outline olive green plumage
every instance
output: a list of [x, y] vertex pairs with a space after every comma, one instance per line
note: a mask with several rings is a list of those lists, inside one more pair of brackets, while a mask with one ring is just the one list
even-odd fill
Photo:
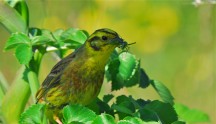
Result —
[[71, 54], [64, 58], [53, 67], [51, 71], [42, 84], [36, 95], [37, 101], [41, 103], [44, 102], [48, 105], [48, 108], [52, 108], [54, 111], [60, 109], [64, 106], [68, 104], [78, 104], [87, 105], [95, 99], [99, 93], [102, 85], [105, 71], [105, 66], [111, 54], [115, 48], [121, 46], [125, 46], [126, 42], [125, 42], [119, 37], [117, 33], [109, 29], [99, 29], [94, 32], [86, 41], [81, 47]]

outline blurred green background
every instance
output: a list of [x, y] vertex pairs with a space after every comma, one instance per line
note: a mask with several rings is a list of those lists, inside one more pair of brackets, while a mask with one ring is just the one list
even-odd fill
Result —
[[[90, 33], [99, 28], [107, 27], [117, 31], [128, 43], [136, 42], [136, 44], [131, 46], [130, 52], [134, 54], [141, 59], [141, 65], [152, 79], [156, 79], [162, 81], [171, 91], [175, 98], [175, 102], [184, 104], [194, 109], [202, 110], [210, 115], [212, 123], [216, 123], [216, 75], [216, 5], [205, 2], [198, 6], [193, 5], [193, 0], [27, 0], [30, 13], [30, 27], [44, 28], [53, 31], [60, 28], [65, 29], [72, 27], [86, 30]], [[3, 52], [4, 45], [10, 34], [0, 24], [0, 70], [4, 75], [8, 82], [12, 82], [15, 75], [17, 75], [17, 71], [20, 67], [20, 65], [14, 56], [12, 51], [7, 52]], [[154, 88], [140, 89], [136, 86], [129, 89], [123, 89], [115, 93], [120, 94], [133, 94], [135, 98], [154, 99], [160, 99], [153, 89]], [[40, 80], [42, 82], [56, 61], [50, 54], [46, 54], [41, 67]], [[110, 89], [103, 88], [101, 93], [108, 92]], [[106, 83], [103, 85], [110, 85]]]

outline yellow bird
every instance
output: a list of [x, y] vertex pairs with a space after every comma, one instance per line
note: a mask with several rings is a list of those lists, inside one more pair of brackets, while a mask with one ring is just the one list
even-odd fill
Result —
[[36, 95], [37, 103], [45, 102], [47, 104], [49, 112], [48, 118], [53, 118], [53, 115], [59, 118], [60, 114], [60, 110], [66, 105], [71, 104], [78, 104], [87, 105], [93, 101], [98, 95], [100, 91], [103, 82], [105, 70], [105, 66], [111, 54], [117, 46], [123, 48], [127, 46], [127, 42], [126, 42], [121, 38], [119, 36], [115, 31], [108, 29], [104, 29], [97, 30], [87, 39], [83, 45], [74, 52], [64, 58], [53, 67], [51, 71], [42, 84]]

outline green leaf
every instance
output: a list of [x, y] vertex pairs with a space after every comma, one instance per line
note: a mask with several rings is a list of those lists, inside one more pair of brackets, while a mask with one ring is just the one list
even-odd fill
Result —
[[42, 119], [43, 121], [44, 113], [43, 115], [44, 111], [45, 105], [41, 104], [37, 104], [30, 106], [26, 111], [22, 113], [19, 120], [19, 124], [42, 124]]
[[[56, 41], [55, 37], [54, 36], [51, 31], [50, 31], [46, 29], [40, 29], [41, 33], [41, 37], [42, 36], [46, 37], [52, 41]], [[40, 36], [40, 35], [39, 34], [39, 36]]]
[[134, 124], [129, 121], [125, 120], [124, 120], [120, 120], [117, 124]]
[[151, 121], [147, 122], [142, 123], [144, 124], [162, 124], [160, 122], [156, 122]]
[[32, 36], [32, 39], [31, 37], [33, 48], [34, 46], [37, 50], [39, 45], [39, 47], [42, 47], [42, 44], [44, 48], [45, 47], [50, 46], [57, 47], [59, 48], [61, 41], [59, 41], [55, 38], [54, 34], [50, 31], [45, 29], [34, 28], [30, 28], [29, 31]]
[[27, 82], [29, 82], [28, 78], [28, 74], [30, 70], [27, 66], [23, 67], [25, 68], [23, 74], [22, 72], [23, 76], [22, 79]]
[[96, 116], [96, 114], [94, 112], [87, 108], [83, 106], [79, 105], [68, 105], [64, 107], [63, 110], [63, 116], [64, 122], [68, 124], [71, 123], [75, 122], [84, 123], [90, 123]]
[[19, 45], [16, 50], [15, 52], [15, 56], [16, 56], [20, 64], [28, 64], [30, 61], [33, 55], [32, 48], [31, 46], [24, 44], [23, 45]]
[[135, 109], [139, 109], [141, 107], [137, 101], [137, 99], [136, 101], [133, 97], [132, 99], [132, 96], [128, 96], [128, 97], [124, 95], [120, 95], [122, 96], [119, 96], [115, 99], [117, 99], [116, 102], [117, 104], [121, 104], [123, 102], [128, 102], [132, 103], [135, 108]]
[[144, 121], [148, 122], [149, 121], [158, 121], [159, 119], [156, 112], [153, 112], [155, 111], [150, 109], [144, 108], [140, 109], [139, 110], [136, 114], [140, 116], [137, 117], [139, 117]]
[[93, 111], [97, 114], [106, 113], [111, 115], [114, 116], [114, 110], [109, 107], [111, 106], [107, 105], [109, 104], [103, 101], [98, 98], [96, 99], [92, 102], [90, 102], [92, 103], [86, 106], [87, 107]]
[[119, 104], [122, 102], [126, 101], [130, 101], [130, 98], [124, 95], [120, 95], [122, 96], [118, 96], [116, 99], [116, 103]]
[[127, 117], [122, 120], [121, 120], [116, 124], [160, 124], [162, 123], [151, 121], [145, 122], [140, 119], [141, 118], [127, 116]]
[[110, 114], [110, 115], [114, 116], [114, 110], [112, 109], [111, 108], [108, 104], [107, 102], [101, 101], [99, 98], [97, 101], [97, 105], [99, 110], [99, 114], [104, 113]]
[[120, 62], [119, 71], [120, 72], [119, 75], [125, 80], [129, 79], [131, 77], [132, 73], [134, 73], [136, 72], [133, 72], [135, 67], [136, 67], [137, 63], [137, 61], [134, 55], [131, 54], [126, 52], [124, 52], [120, 54], [119, 57]]
[[121, 104], [114, 104], [110, 107], [113, 109], [119, 112], [120, 112], [131, 115], [135, 112], [135, 108], [133, 104], [132, 103], [128, 101], [124, 101], [124, 102], [119, 103]]
[[111, 94], [108, 94], [103, 96], [103, 100], [106, 104], [107, 103], [115, 96]]
[[33, 27], [29, 28], [29, 34], [31, 34], [33, 36], [37, 36], [42, 35], [42, 33], [41, 29]]
[[54, 31], [53, 34], [56, 40], [60, 41], [61, 40], [61, 36], [64, 31], [63, 29], [58, 29]]
[[[150, 101], [141, 100], [141, 99], [136, 100], [133, 98], [131, 97], [133, 96], [128, 96], [128, 97], [124, 95], [120, 95], [122, 96], [118, 96], [116, 99], [118, 100], [116, 100], [116, 104], [121, 104], [123, 102], [128, 102], [132, 103], [134, 107], [131, 108], [134, 108], [135, 106], [135, 109], [139, 109], [143, 107], [145, 105], [149, 103]], [[136, 110], [131, 110], [134, 111]]]
[[162, 123], [151, 121], [147, 121], [149, 122], [142, 121], [140, 118], [128, 116], [126, 117], [122, 120], [119, 121], [118, 124], [160, 124]]
[[176, 111], [180, 118], [189, 123], [202, 122], [210, 122], [210, 120], [209, 116], [205, 113], [201, 111], [193, 109], [189, 109], [187, 106], [180, 104], [175, 104], [174, 106]]
[[[55, 33], [56, 36], [59, 41], [62, 42], [62, 46], [64, 46], [71, 49], [76, 49], [82, 45], [86, 41], [88, 36], [87, 35], [84, 31], [72, 28], [69, 29], [65, 31], [61, 31], [61, 30]], [[60, 38], [59, 36], [60, 34]]]
[[129, 53], [125, 52], [124, 52], [120, 54], [118, 58], [111, 60], [108, 66], [109, 76], [111, 77], [112, 83], [112, 90], [117, 90], [123, 87], [123, 86], [130, 87], [134, 85], [139, 83], [140, 79], [140, 61], [135, 58], [135, 56]]
[[45, 36], [34, 36], [32, 39], [32, 44], [35, 45], [45, 45], [43, 44], [47, 45], [50, 44], [48, 43], [53, 41], [49, 38]]
[[143, 68], [141, 68], [140, 71], [140, 78], [139, 87], [144, 88], [148, 87], [150, 83], [149, 77], [148, 76], [145, 72]]
[[107, 71], [108, 69], [109, 75], [108, 73], [110, 80], [111, 78], [112, 84], [112, 90], [116, 90], [121, 88], [125, 85], [123, 83], [125, 82], [119, 82], [117, 78], [118, 77], [116, 77], [119, 72], [119, 68], [118, 70], [120, 63], [121, 62], [117, 59], [112, 60], [109, 64], [108, 67]]
[[143, 124], [143, 122], [140, 118], [128, 116], [123, 119], [124, 120], [128, 121], [132, 124]]
[[85, 33], [81, 30], [76, 29], [72, 28], [71, 28], [69, 29], [68, 29], [62, 33], [61, 38], [63, 40], [71, 40], [79, 43], [82, 44], [87, 40], [87, 36], [86, 33]]
[[109, 62], [113, 60], [118, 59], [119, 55], [119, 52], [116, 50], [114, 50], [111, 55], [109, 59]]
[[58, 48], [59, 48], [65, 44], [60, 40], [56, 39], [56, 38], [52, 32], [48, 30], [44, 29], [32, 28], [30, 30], [32, 35], [33, 35], [32, 39], [32, 43], [34, 47], [39, 48], [37, 47], [42, 45], [46, 47], [48, 46], [52, 46]]
[[120, 119], [122, 119], [126, 117], [127, 116], [132, 116], [135, 112], [136, 108], [134, 104], [133, 100], [131, 100], [132, 98], [122, 95], [123, 96], [119, 96], [115, 99], [117, 99], [116, 102], [117, 103], [112, 104], [111, 108], [117, 112], [115, 113], [118, 113]]
[[150, 82], [151, 84], [157, 92], [164, 102], [169, 103], [173, 105], [174, 104], [173, 99], [174, 101], [174, 98], [168, 88], [160, 82], [156, 80], [151, 80]]
[[88, 39], [89, 36], [89, 33], [85, 30], [79, 30], [82, 31]]
[[82, 44], [78, 42], [71, 40], [63, 40], [65, 41], [60, 41], [64, 44], [61, 46], [64, 46], [71, 49], [75, 49], [79, 48]]
[[59, 29], [54, 32], [53, 33], [53, 34], [55, 38], [58, 42], [61, 47], [63, 47], [63, 46], [68, 48], [71, 49], [75, 49], [81, 46], [85, 41], [80, 42], [78, 41], [74, 41], [78, 39], [74, 38], [76, 37], [78, 38], [79, 36], [75, 34], [75, 31], [79, 31], [77, 29], [73, 29], [71, 28], [65, 31], [61, 29]]
[[187, 124], [185, 122], [181, 121], [176, 121], [171, 124]]
[[94, 121], [90, 124], [115, 124], [115, 120], [114, 120], [113, 116], [106, 114], [102, 114], [98, 116], [93, 120]]
[[4, 50], [8, 50], [16, 47], [22, 44], [30, 44], [31, 41], [30, 40], [28, 36], [22, 33], [13, 33], [10, 37], [6, 43]]
[[141, 108], [145, 106], [147, 104], [151, 102], [150, 100], [137, 99], [136, 102], [138, 104], [139, 108]]
[[[155, 121], [159, 121], [163, 123], [164, 124], [171, 124], [173, 122], [177, 121], [177, 115], [172, 105], [168, 103], [164, 103], [157, 100], [150, 102], [149, 104], [145, 105], [143, 110], [145, 110], [144, 113], [141, 109], [140, 111], [141, 117], [144, 121], [149, 121], [151, 120]], [[145, 113], [147, 112], [146, 111], [147, 109], [150, 114]], [[156, 119], [158, 120], [155, 120]]]

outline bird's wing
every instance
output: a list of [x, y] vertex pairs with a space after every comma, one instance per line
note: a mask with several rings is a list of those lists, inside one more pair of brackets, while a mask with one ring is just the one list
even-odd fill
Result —
[[65, 69], [65, 66], [66, 68], [68, 64], [72, 61], [75, 56], [76, 53], [75, 52], [71, 54], [64, 58], [60, 61], [53, 67], [51, 71], [42, 84], [36, 95], [37, 102], [36, 103], [42, 98], [44, 97], [44, 96], [50, 88], [54, 87], [60, 84], [60, 79], [64, 69]]

